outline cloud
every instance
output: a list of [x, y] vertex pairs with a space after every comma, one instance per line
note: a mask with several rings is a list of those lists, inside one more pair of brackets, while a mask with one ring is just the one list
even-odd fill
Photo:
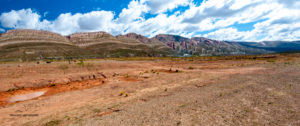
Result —
[[119, 15], [118, 19], [115, 20], [119, 23], [128, 23], [132, 22], [137, 19], [143, 19], [145, 18], [141, 17], [142, 14], [149, 11], [149, 9], [145, 4], [143, 1], [144, 0], [138, 1], [136, 1], [134, 0], [129, 3], [128, 8], [123, 8], [121, 13]]
[[220, 29], [216, 31], [206, 34], [202, 35], [205, 37], [218, 40], [233, 40], [235, 41], [248, 40], [252, 37], [253, 39], [253, 33], [249, 32], [250, 31], [244, 32], [245, 31], [240, 32], [235, 28], [222, 28], [224, 29]]
[[76, 32], [95, 31], [105, 31], [110, 32], [112, 27], [113, 27], [112, 20], [114, 17], [114, 13], [110, 11], [91, 11], [93, 12], [83, 14], [79, 13], [73, 15], [70, 13], [61, 14], [56, 20], [52, 21], [48, 28], [51, 32], [52, 31], [60, 33], [64, 35], [67, 35]]
[[166, 12], [167, 10], [171, 10], [178, 7], [179, 6], [187, 6], [190, 2], [192, 0], [149, 0], [148, 2], [148, 6], [151, 10], [151, 13], [154, 14]]
[[5, 32], [5, 29], [0, 28], [0, 32]]
[[17, 11], [13, 10], [9, 12], [5, 13], [2, 13], [0, 17], [0, 21], [2, 26], [8, 28], [16, 28], [18, 29], [23, 28], [36, 29], [40, 22], [40, 20], [39, 20], [41, 16], [36, 12], [33, 12], [30, 8], [28, 9], [24, 9]]
[[[9, 12], [5, 12], [0, 15], [0, 21], [3, 28], [19, 29], [20, 28], [41, 29], [55, 32], [66, 35], [76, 32], [105, 31], [115, 35], [133, 32], [147, 36], [153, 37], [158, 34], [171, 34], [184, 36], [189, 38], [195, 36], [202, 36], [197, 33], [207, 31], [214, 31], [209, 33], [202, 35], [212, 39], [224, 40], [247, 41], [278, 40], [296, 40], [300, 38], [300, 9], [300, 2], [297, 0], [284, 1], [280, 0], [205, 0], [199, 5], [192, 0], [132, 0], [122, 10], [119, 14], [115, 14], [115, 12], [111, 11], [100, 10], [100, 8], [94, 8], [94, 11], [86, 13], [63, 13], [53, 20], [41, 20], [41, 16], [37, 10], [31, 9], [13, 10]], [[249, 22], [254, 28], [253, 30], [243, 31], [238, 31], [234, 24], [240, 24], [247, 25]], [[181, 6], [188, 6], [187, 10], [172, 12], [177, 8]], [[90, 0], [96, 2], [100, 0]], [[47, 15], [45, 11], [44, 18]], [[264, 37], [262, 40], [260, 36]]]
[[44, 13], [44, 17], [48, 16], [46, 15], [49, 14], [49, 11], [47, 11]]

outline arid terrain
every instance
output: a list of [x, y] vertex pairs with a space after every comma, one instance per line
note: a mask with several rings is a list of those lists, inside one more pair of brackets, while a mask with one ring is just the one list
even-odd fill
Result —
[[[104, 126], [119, 125], [241, 125], [300, 125], [300, 54], [292, 54], [288, 55], [278, 55], [272, 58], [263, 58], [227, 57], [169, 58], [114, 58], [78, 61], [57, 61], [50, 63], [24, 62], [4, 63], [0, 64], [0, 125], [34, 125], [60, 126], [85, 125], [93, 126], [98, 125]], [[23, 101], [19, 99], [31, 99]]]

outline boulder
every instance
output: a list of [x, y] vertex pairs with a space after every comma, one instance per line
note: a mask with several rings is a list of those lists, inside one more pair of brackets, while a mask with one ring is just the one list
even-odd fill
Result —
[[95, 79], [100, 79], [104, 77], [100, 74], [94, 74], [93, 77]]
[[90, 79], [89, 75], [84, 75], [80, 76], [82, 80], [82, 81], [86, 81], [90, 80]]
[[81, 82], [82, 80], [83, 79], [79, 76], [73, 76], [69, 78], [71, 82]]
[[57, 78], [56, 80], [55, 78], [55, 83], [58, 84], [66, 84], [72, 81], [69, 80], [71, 79], [65, 78]]
[[37, 81], [35, 87], [40, 87], [45, 86], [49, 84], [50, 84], [52, 83], [48, 81], [50, 80], [40, 80], [42, 81]]

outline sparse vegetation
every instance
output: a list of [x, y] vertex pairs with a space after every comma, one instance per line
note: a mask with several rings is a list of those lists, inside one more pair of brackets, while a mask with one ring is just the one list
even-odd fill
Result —
[[100, 113], [102, 111], [99, 109], [94, 109], [93, 112], [96, 113]]
[[188, 105], [185, 104], [183, 105], [181, 105], [180, 108], [182, 108]]
[[61, 125], [61, 120], [54, 120], [56, 121], [51, 121], [46, 123], [46, 124], [43, 125], [45, 126], [59, 126], [60, 123]]
[[82, 59], [79, 64], [78, 62], [77, 65], [79, 66], [84, 66], [84, 61]]
[[122, 92], [121, 90], [119, 95], [122, 96], [124, 94], [123, 90]]
[[267, 62], [276, 62], [276, 60], [267, 60]]

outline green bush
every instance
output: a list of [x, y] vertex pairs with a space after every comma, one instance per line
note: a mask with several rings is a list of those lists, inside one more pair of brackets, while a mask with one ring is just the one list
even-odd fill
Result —
[[267, 62], [277, 62], [274, 60], [267, 60]]

